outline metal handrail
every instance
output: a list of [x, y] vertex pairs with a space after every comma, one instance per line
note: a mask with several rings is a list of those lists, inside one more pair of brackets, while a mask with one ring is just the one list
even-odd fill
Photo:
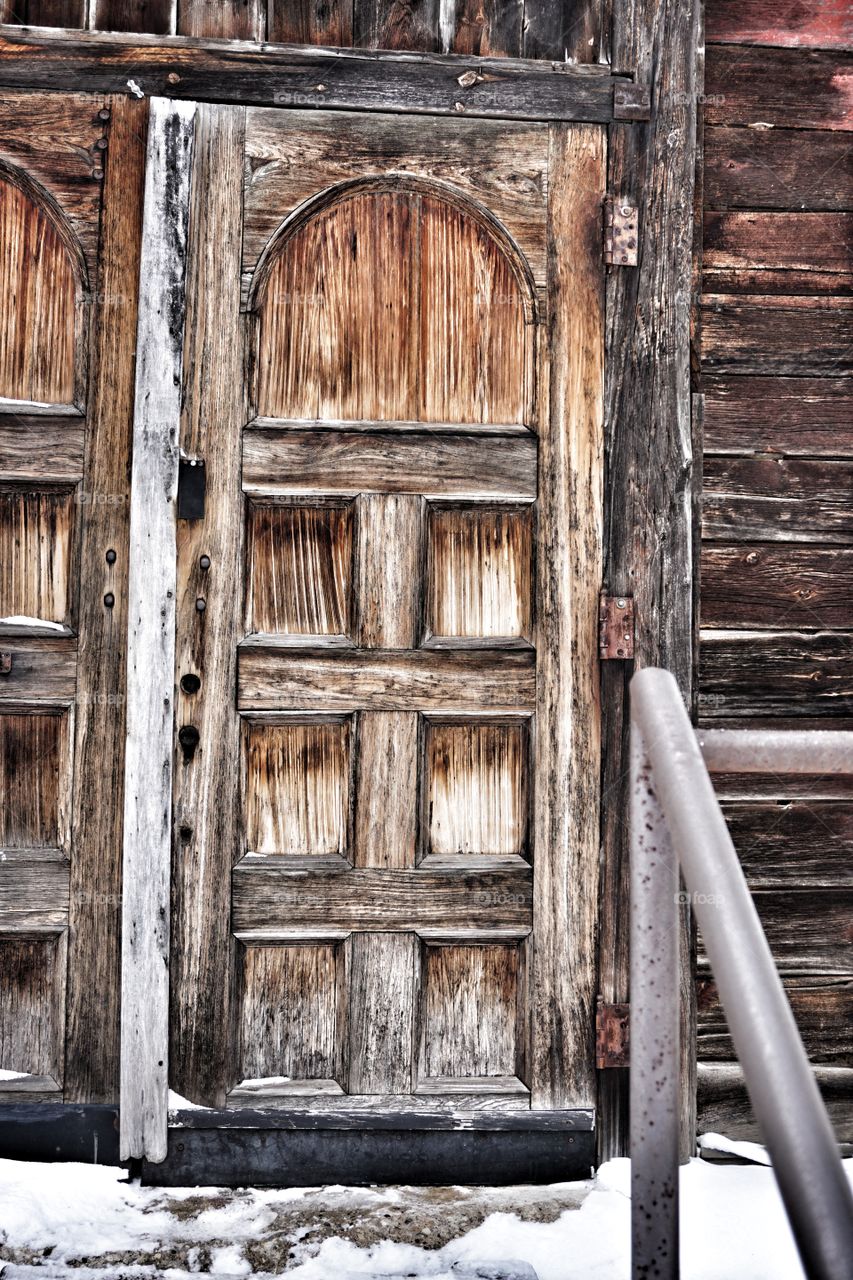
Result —
[[702, 755], [703, 749], [714, 772], [759, 771], [853, 774], [853, 733], [712, 731], [695, 734], [671, 673], [645, 668], [631, 680], [631, 1028], [630, 1115], [633, 1277], [678, 1278], [679, 1018], [679, 959], [680, 869], [688, 899], [695, 912], [759, 1127], [765, 1141], [804, 1268], [810, 1280], [850, 1280], [853, 1263], [853, 1197], [839, 1156], [836, 1141]]

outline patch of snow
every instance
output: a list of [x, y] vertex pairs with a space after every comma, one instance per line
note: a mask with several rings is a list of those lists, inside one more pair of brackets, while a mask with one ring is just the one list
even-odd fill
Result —
[[246, 1089], [259, 1089], [270, 1086], [275, 1086], [292, 1083], [293, 1078], [286, 1076], [270, 1076], [266, 1077], [256, 1077], [246, 1078], [240, 1081], [237, 1088]]
[[0, 625], [38, 628], [63, 632], [67, 630], [65, 624], [53, 621], [22, 615], [11, 615], [13, 616], [0, 617]]
[[168, 1108], [169, 1112], [183, 1110], [209, 1110], [210, 1108], [192, 1102], [169, 1088], [168, 1095]]
[[31, 1073], [13, 1070], [0, 1069], [0, 1080], [4, 1081], [25, 1079], [30, 1078]]
[[222, 1276], [243, 1276], [251, 1274], [252, 1267], [249, 1261], [244, 1257], [241, 1249], [236, 1245], [214, 1249], [211, 1259], [209, 1270], [211, 1274]]
[[723, 1135], [715, 1133], [702, 1134], [698, 1139], [698, 1145], [701, 1150], [709, 1150], [733, 1155], [760, 1165], [771, 1165], [771, 1160], [765, 1147], [753, 1142], [729, 1139]]

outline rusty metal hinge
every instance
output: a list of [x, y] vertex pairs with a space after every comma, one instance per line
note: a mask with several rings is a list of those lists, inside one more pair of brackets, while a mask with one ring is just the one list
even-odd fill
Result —
[[10, 675], [12, 668], [12, 652], [0, 652], [0, 675]]
[[601, 660], [624, 660], [634, 658], [634, 602], [632, 596], [611, 596], [602, 591], [599, 602], [599, 656]]
[[649, 86], [626, 81], [617, 84], [614, 89], [613, 116], [614, 120], [633, 121], [646, 121], [650, 119], [651, 108]]
[[638, 207], [627, 198], [608, 195], [605, 200], [604, 209], [604, 239], [603, 260], [606, 265], [632, 267], [638, 265]]
[[596, 1010], [596, 1068], [601, 1069], [627, 1067], [629, 1062], [630, 1007], [628, 1003], [606, 1003], [599, 997]]

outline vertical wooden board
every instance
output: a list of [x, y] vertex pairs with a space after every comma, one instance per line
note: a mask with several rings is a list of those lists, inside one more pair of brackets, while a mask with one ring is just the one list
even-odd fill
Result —
[[178, 34], [196, 37], [221, 37], [234, 40], [263, 40], [265, 36], [266, 21], [264, 0], [177, 0], [178, 10]]
[[426, 733], [426, 793], [427, 852], [440, 855], [469, 854], [503, 855], [522, 854], [526, 848], [529, 785], [527, 724], [519, 721], [512, 723], [428, 723]]
[[533, 505], [524, 508], [428, 507], [427, 636], [467, 639], [532, 639]]
[[515, 1075], [517, 1066], [516, 1041], [519, 962], [517, 945], [469, 945], [427, 946], [424, 965], [419, 1066], [419, 1082], [430, 1078], [503, 1077]]
[[364, 711], [359, 713], [355, 773], [355, 801], [354, 862], [357, 867], [409, 868], [415, 865], [417, 822], [418, 718], [416, 712], [396, 711]]
[[538, 1109], [593, 1105], [596, 1092], [593, 1044], [599, 836], [600, 715], [596, 639], [599, 589], [601, 578], [603, 438], [603, 278], [598, 242], [606, 140], [603, 130], [588, 126], [552, 126], [549, 212], [551, 328], [550, 409], [540, 437], [539, 541], [537, 548], [537, 712], [535, 722], [534, 892], [533, 1033], [531, 1052], [531, 1104]]
[[3, 0], [0, 4], [0, 22], [34, 26], [48, 26], [83, 29], [86, 24], [86, 0]]
[[316, 217], [297, 231], [278, 249], [257, 302], [258, 312], [254, 401], [261, 416], [316, 419], [319, 415], [320, 396], [317, 351], [320, 339], [318, 316], [322, 293], [321, 256], [324, 222]]
[[248, 848], [254, 852], [293, 855], [345, 855], [348, 845], [350, 721], [333, 723], [249, 724], [246, 729], [246, 775], [245, 818]]
[[[86, 505], [81, 531], [72, 823], [72, 839], [65, 1098], [69, 1102], [114, 1103], [118, 1100], [121, 877], [126, 694], [127, 578], [129, 527], [128, 479], [130, 475], [139, 265], [148, 103], [119, 95], [106, 101], [111, 112], [100, 232], [98, 298], [92, 309], [92, 361], [83, 491], [100, 499]], [[107, 592], [114, 594], [113, 608], [104, 606]], [[106, 551], [115, 551], [115, 563], [107, 563]]]
[[423, 500], [414, 494], [390, 495], [361, 495], [358, 501], [358, 566], [359, 644], [368, 648], [406, 649], [415, 647], [419, 630], [420, 601], [422, 592], [423, 536]]
[[77, 383], [75, 361], [77, 332], [81, 317], [76, 306], [78, 289], [82, 287], [66, 244], [49, 213], [24, 190], [12, 183], [0, 166], [0, 292], [4, 299], [4, 314], [0, 332], [0, 397], [52, 403], [73, 403]]
[[248, 506], [247, 569], [247, 632], [299, 636], [346, 636], [352, 628], [353, 511], [350, 505], [331, 506], [274, 505], [252, 502]]
[[5, 938], [0, 941], [0, 1069], [50, 1078], [62, 1084], [66, 941], [65, 934], [46, 938]]
[[441, 0], [353, 0], [353, 43], [356, 47], [404, 51], [435, 52], [441, 50], [440, 26]]
[[413, 933], [357, 933], [352, 935], [349, 978], [348, 1042], [347, 1048], [349, 1094], [410, 1094], [412, 1090], [413, 1026], [415, 1010], [415, 973], [417, 938]]
[[337, 1074], [338, 1036], [337, 948], [333, 945], [311, 944], [278, 946], [247, 946], [243, 954], [240, 1029], [239, 1071], [242, 1078], [287, 1077], [293, 1080], [334, 1080]]
[[177, 0], [90, 0], [92, 15], [89, 26], [96, 31], [132, 32], [169, 35], [175, 33], [176, 23]]
[[606, 62], [609, 48], [609, 4], [600, 0], [524, 0], [524, 31], [522, 52], [524, 57], [546, 59], [562, 62], [571, 60], [582, 63]]
[[532, 332], [525, 324], [525, 303], [530, 303], [501, 245], [468, 214], [443, 199], [424, 194], [420, 201], [419, 364], [420, 405], [416, 417], [424, 421], [522, 423], [530, 420], [527, 345]]
[[521, 55], [524, 0], [455, 0], [454, 25], [451, 52], [486, 57], [517, 57]]
[[4, 566], [0, 580], [0, 623], [16, 618], [35, 623], [59, 624], [67, 627], [72, 622], [70, 593], [71, 563], [75, 517], [74, 495], [67, 489], [47, 489], [39, 491], [8, 487], [0, 489], [0, 565]]
[[352, 20], [353, 0], [270, 0], [268, 7], [268, 23], [267, 40], [275, 42], [313, 44], [322, 46], [347, 47], [353, 45]]
[[59, 714], [0, 713], [0, 794], [3, 798], [0, 810], [0, 849], [57, 848], [66, 844], [63, 834], [68, 809], [67, 792], [70, 782], [67, 745], [67, 716]]
[[[186, 455], [205, 459], [207, 476], [204, 519], [178, 522], [177, 621], [174, 679], [177, 686], [177, 723], [197, 728], [200, 743], [191, 761], [181, 758], [175, 771], [174, 824], [180, 843], [174, 850], [172, 911], [170, 1083], [182, 1095], [205, 1105], [224, 1105], [227, 1087], [233, 1082], [232, 987], [236, 972], [235, 948], [230, 935], [230, 869], [240, 853], [240, 725], [235, 706], [237, 645], [241, 635], [240, 601], [243, 589], [243, 501], [240, 489], [240, 440], [245, 411], [244, 349], [240, 327], [239, 260], [241, 242], [244, 117], [243, 108], [202, 105], [196, 117], [187, 273], [187, 320], [184, 341], [184, 378], [181, 444]], [[185, 674], [199, 674], [202, 684], [197, 694], [186, 694], [180, 683]]]
[[187, 230], [195, 105], [151, 99], [141, 254], [131, 492], [128, 600], [128, 656], [122, 909], [121, 1079], [120, 1158], [160, 1161], [166, 1156], [167, 1124], [171, 878], [173, 697], [175, 664], [176, 512]]

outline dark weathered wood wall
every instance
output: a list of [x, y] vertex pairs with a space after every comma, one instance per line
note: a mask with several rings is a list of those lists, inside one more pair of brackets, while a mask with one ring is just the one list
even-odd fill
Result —
[[[851, 173], [853, 22], [842, 0], [814, 0], [791, 7], [760, 0], [707, 0], [701, 354], [705, 428], [699, 687], [700, 724], [851, 728], [853, 717], [853, 403], [851, 327], [853, 192]], [[849, 1037], [837, 1033], [853, 1019], [850, 875], [853, 821], [850, 785], [823, 779], [766, 778], [728, 782], [726, 812], [810, 1055], [828, 1069], [839, 1122], [847, 1069], [845, 1137], [851, 1139], [853, 1076]], [[700, 1123], [713, 1127], [722, 1116], [742, 1117], [729, 1066], [733, 1055], [714, 986], [700, 959], [698, 982]]]

